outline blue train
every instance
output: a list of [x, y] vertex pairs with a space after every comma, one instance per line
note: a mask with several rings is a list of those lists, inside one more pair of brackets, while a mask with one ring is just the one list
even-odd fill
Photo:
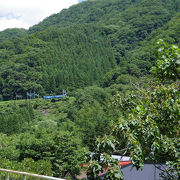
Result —
[[61, 95], [57, 95], [53, 96], [43, 96], [43, 99], [53, 99], [62, 98], [68, 96], [65, 94]]

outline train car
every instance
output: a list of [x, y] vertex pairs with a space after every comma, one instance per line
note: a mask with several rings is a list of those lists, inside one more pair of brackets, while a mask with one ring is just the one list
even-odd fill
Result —
[[67, 96], [65, 93], [64, 95], [60, 95], [50, 96], [43, 96], [43, 99], [53, 99], [62, 98]]

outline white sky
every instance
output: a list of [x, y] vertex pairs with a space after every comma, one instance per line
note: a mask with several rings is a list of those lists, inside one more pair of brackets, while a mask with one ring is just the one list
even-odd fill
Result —
[[38, 23], [47, 17], [55, 13], [57, 13], [61, 11], [61, 10], [65, 8], [69, 8], [70, 6], [78, 3], [78, 0], [0, 0], [0, 31], [1, 31], [8, 28], [23, 28], [27, 29], [31, 26]]

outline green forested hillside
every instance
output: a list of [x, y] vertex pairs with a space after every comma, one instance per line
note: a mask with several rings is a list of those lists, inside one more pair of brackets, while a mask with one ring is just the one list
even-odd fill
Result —
[[[60, 177], [69, 177], [76, 180], [75, 175], [79, 174], [80, 170], [79, 164], [86, 163], [84, 154], [87, 150], [96, 151], [96, 138], [108, 134], [113, 135], [112, 130], [122, 117], [124, 124], [118, 124], [115, 133], [121, 142], [117, 145], [118, 149], [131, 148], [126, 151], [127, 155], [133, 154], [138, 145], [134, 148], [126, 142], [128, 138], [119, 134], [118, 129], [129, 125], [131, 130], [135, 129], [139, 133], [138, 125], [130, 123], [143, 122], [144, 117], [149, 118], [147, 122], [154, 127], [156, 123], [156, 109], [160, 107], [157, 112], [159, 116], [165, 112], [169, 112], [178, 117], [179, 97], [177, 91], [179, 85], [176, 81], [172, 87], [172, 78], [167, 82], [162, 82], [156, 78], [152, 79], [151, 69], [158, 59], [160, 69], [165, 75], [169, 75], [174, 66], [169, 60], [174, 61], [179, 57], [180, 51], [175, 45], [168, 49], [170, 43], [180, 46], [180, 0], [88, 0], [48, 17], [43, 21], [27, 30], [19, 29], [10, 29], [0, 32], [0, 102], [0, 147], [0, 163], [3, 168], [11, 168]], [[41, 96], [60, 94], [63, 89], [67, 90], [68, 97], [52, 102], [48, 100], [43, 100]], [[16, 94], [26, 98], [26, 92], [35, 92], [39, 94], [41, 99], [31, 100], [14, 100]], [[170, 95], [166, 105], [166, 95], [161, 105], [166, 109], [161, 111], [158, 89], [164, 93], [164, 88]], [[106, 140], [112, 147], [111, 138], [105, 136], [103, 148], [106, 147]], [[163, 39], [166, 44], [162, 40], [163, 50], [156, 43], [158, 39]], [[178, 134], [177, 124], [173, 123], [174, 132]], [[144, 154], [152, 154], [145, 147]], [[163, 148], [157, 151], [168, 153]], [[175, 68], [178, 73], [178, 59]], [[126, 134], [133, 134], [127, 128]], [[146, 157], [142, 155], [141, 161], [145, 161]], [[170, 107], [176, 101], [174, 109]], [[131, 122], [132, 117], [138, 118]], [[141, 86], [147, 89], [141, 91]], [[152, 111], [152, 117], [147, 114]], [[171, 118], [177, 123], [177, 118]], [[165, 67], [162, 59], [167, 63]], [[128, 93], [134, 89], [135, 93]], [[158, 97], [154, 97], [153, 90]], [[142, 132], [151, 132], [149, 129]], [[121, 151], [114, 152], [118, 155]], [[170, 117], [166, 116], [164, 121]], [[157, 156], [163, 157], [161, 153]], [[175, 91], [171, 91], [174, 87]], [[149, 108], [149, 112], [145, 111]]]
[[[78, 87], [83, 87], [96, 84], [96, 85], [107, 86], [115, 82], [119, 76], [125, 74], [128, 80], [129, 76], [137, 77], [148, 74], [153, 62], [152, 50], [155, 42], [158, 38], [164, 38], [171, 42], [179, 43], [178, 33], [179, 21], [179, 0], [172, 1], [168, 0], [149, 1], [145, 0], [134, 1], [126, 0], [127, 1], [115, 0], [108, 1], [102, 0], [97, 1], [89, 1], [83, 2], [59, 13], [46, 18], [43, 22], [30, 28], [28, 32], [30, 35], [24, 38], [19, 38], [27, 33], [22, 30], [17, 30], [15, 37], [10, 34], [16, 30], [8, 30], [1, 32], [2, 36], [0, 46], [0, 61], [1, 65], [0, 70], [0, 94], [5, 99], [12, 99], [15, 93], [25, 95], [27, 91], [34, 91], [42, 95], [51, 93], [55, 94], [64, 89], [72, 90]], [[119, 75], [113, 77], [115, 67]], [[121, 73], [122, 66], [127, 70]], [[111, 80], [112, 78], [114, 82], [106, 82]], [[122, 87], [116, 87], [121, 91]], [[105, 74], [112, 70], [112, 73]], [[171, 26], [171, 30], [167, 27]]]
[[28, 31], [24, 29], [12, 28], [14, 29], [7, 29], [3, 31], [0, 32], [0, 42], [2, 42], [6, 40], [11, 40], [19, 38], [24, 38], [27, 34], [28, 36]]
[[24, 39], [19, 39], [12, 41], [6, 41], [0, 45], [1, 47], [1, 73], [2, 93], [5, 98], [12, 98], [15, 93], [25, 95], [27, 91], [34, 91], [42, 95], [46, 93], [57, 93], [64, 89], [71, 89], [101, 83], [103, 78], [103, 75], [114, 67], [115, 67], [115, 60], [112, 49], [107, 39], [102, 36], [99, 28], [89, 25], [90, 26], [81, 25], [81, 27], [75, 26], [60, 29], [50, 28], [48, 30], [39, 32]]
[[[10, 29], [0, 33], [8, 35], [9, 39], [4, 35], [0, 44], [0, 60], [1, 64], [0, 71], [0, 82], [1, 86], [0, 91], [1, 96], [5, 99], [12, 99], [15, 93], [25, 95], [27, 91], [34, 91], [42, 95], [46, 94], [57, 93], [63, 89], [73, 90], [78, 87], [84, 87], [90, 85], [102, 85], [106, 86], [114, 82], [106, 83], [114, 77], [113, 82], [120, 76], [112, 77], [115, 70], [108, 74], [108, 80], [106, 73], [117, 67], [118, 74], [126, 74], [137, 77], [148, 74], [153, 62], [152, 49], [154, 43], [159, 37], [168, 39], [170, 42], [174, 41], [179, 42], [178, 36], [178, 32], [179, 20], [178, 22], [179, 0], [172, 1], [168, 0], [151, 1], [143, 0], [135, 1], [125, 0], [127, 1], [115, 0], [108, 1], [102, 0], [96, 1], [88, 1], [81, 3], [59, 13], [46, 18], [43, 22], [29, 29], [29, 36], [19, 39], [19, 37], [24, 36], [23, 31], [17, 30], [17, 35], [15, 40], [10, 34]], [[172, 32], [168, 28], [169, 24], [173, 24]], [[122, 66], [127, 70], [121, 73]], [[149, 44], [151, 40], [153, 43]]]
[[87, 87], [83, 89], [79, 89], [69, 97], [60, 100], [54, 103], [49, 100], [38, 99], [30, 101], [26, 100], [8, 101], [0, 102], [0, 145], [1, 143], [0, 152], [0, 163], [2, 168], [9, 168], [11, 169], [28, 171], [41, 174], [59, 176], [63, 177], [67, 175], [68, 176], [74, 177], [79, 174], [80, 168], [78, 165], [85, 163], [85, 151], [94, 149], [95, 145], [94, 141], [96, 137], [101, 136], [106, 132], [110, 132], [109, 126], [110, 120], [115, 119], [115, 114], [112, 108], [109, 107], [110, 94], [101, 88], [93, 86], [94, 87]]
[[[66, 10], [64, 10], [57, 14], [55, 14], [47, 18], [41, 23], [30, 28], [29, 31], [32, 33], [43, 29], [50, 26], [56, 26], [60, 27], [64, 26], [68, 26], [72, 24], [90, 23], [110, 25], [111, 24], [115, 24], [120, 26], [125, 25], [122, 23], [127, 23], [135, 27], [139, 28], [137, 19], [141, 20], [141, 24], [145, 29], [147, 25], [153, 29], [157, 28], [157, 27], [163, 23], [168, 21], [175, 13], [179, 11], [179, 6], [180, 4], [178, 0], [172, 0], [174, 1], [168, 0], [163, 1], [161, 0], [154, 0], [150, 1], [144, 0], [94, 0], [89, 0], [78, 5], [75, 5]], [[149, 32], [151, 30], [148, 28]]]

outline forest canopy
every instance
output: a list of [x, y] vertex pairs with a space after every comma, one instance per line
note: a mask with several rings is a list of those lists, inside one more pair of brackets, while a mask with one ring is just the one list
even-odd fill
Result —
[[[98, 179], [97, 174], [103, 169], [103, 163], [110, 165], [112, 171], [108, 171], [106, 179], [122, 179], [123, 175], [120, 171], [116, 161], [111, 158], [111, 154], [115, 153], [121, 155], [126, 152], [131, 158], [133, 163], [137, 168], [141, 168], [145, 162], [150, 161], [154, 163], [162, 162], [171, 167], [165, 174], [170, 179], [178, 177], [180, 172], [179, 155], [179, 102], [179, 77], [180, 71], [179, 66], [180, 48], [180, 0], [173, 0], [88, 0], [48, 17], [28, 30], [20, 29], [10, 29], [0, 32], [0, 167], [9, 169], [20, 170], [52, 176], [74, 179], [81, 173], [80, 164], [89, 163], [89, 169], [87, 169], [87, 175], [89, 179]], [[64, 89], [68, 95], [60, 99], [46, 100], [42, 99], [43, 96], [60, 95]], [[96, 159], [90, 158], [84, 158], [87, 152], [97, 154]], [[38, 94], [39, 98], [30, 100], [28, 94]], [[98, 162], [100, 153], [104, 153], [104, 162]], [[176, 174], [174, 177], [170, 176], [172, 172]]]

